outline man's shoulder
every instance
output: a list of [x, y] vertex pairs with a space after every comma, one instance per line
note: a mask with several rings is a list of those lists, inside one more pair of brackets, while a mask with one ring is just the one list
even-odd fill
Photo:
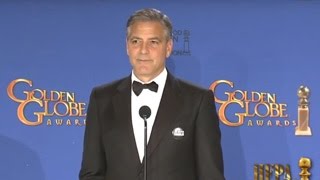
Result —
[[106, 83], [99, 85], [94, 87], [92, 91], [93, 92], [98, 95], [101, 94], [111, 94], [115, 93], [120, 86], [127, 81], [130, 81], [130, 77], [125, 77], [120, 79], [119, 79]]
[[205, 89], [205, 88], [190, 81], [183, 79], [179, 78], [175, 78], [175, 80], [178, 86], [181, 91], [184, 91], [192, 93], [202, 93], [207, 91], [210, 89]]

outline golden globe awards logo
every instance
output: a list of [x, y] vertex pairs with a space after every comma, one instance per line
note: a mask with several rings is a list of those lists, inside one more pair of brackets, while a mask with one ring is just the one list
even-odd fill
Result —
[[[272, 93], [264, 92], [250, 91], [252, 92], [236, 89], [237, 90], [235, 90], [225, 92], [223, 96], [215, 96], [215, 102], [219, 104], [218, 112], [221, 122], [228, 126], [232, 126], [235, 127], [245, 125], [252, 127], [256, 126], [263, 127], [269, 127], [273, 126], [280, 127], [296, 126], [296, 121], [290, 121], [286, 112], [287, 108], [287, 104], [278, 102], [276, 94]], [[224, 85], [234, 88], [234, 83], [230, 81], [226, 80], [219, 80], [211, 83], [210, 89], [214, 92], [219, 91], [219, 86]], [[241, 110], [234, 113], [235, 116], [231, 118], [226, 115], [230, 111], [235, 107]]]
[[[7, 93], [10, 99], [11, 99], [15, 102], [19, 103], [17, 110], [17, 116], [20, 121], [24, 124], [30, 126], [38, 126], [44, 124], [44, 123], [48, 126], [60, 126], [65, 125], [70, 126], [72, 125], [77, 126], [81, 126], [85, 125], [85, 103], [76, 102], [75, 95], [74, 93], [70, 92], [52, 90], [50, 91], [43, 89], [30, 89], [30, 87], [33, 87], [33, 81], [26, 79], [16, 79], [9, 84], [7, 88]], [[16, 85], [22, 86], [23, 90], [18, 89]], [[34, 116], [31, 118], [26, 114], [31, 114]], [[19, 90], [22, 95], [17, 96]]]

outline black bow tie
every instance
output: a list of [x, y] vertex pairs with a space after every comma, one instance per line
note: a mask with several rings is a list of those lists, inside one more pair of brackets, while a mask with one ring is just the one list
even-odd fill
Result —
[[152, 91], [157, 92], [158, 88], [158, 84], [153, 81], [151, 83], [147, 84], [143, 84], [139, 82], [135, 81], [133, 81], [132, 86], [132, 88], [134, 92], [137, 96], [139, 96], [143, 89], [148, 89]]

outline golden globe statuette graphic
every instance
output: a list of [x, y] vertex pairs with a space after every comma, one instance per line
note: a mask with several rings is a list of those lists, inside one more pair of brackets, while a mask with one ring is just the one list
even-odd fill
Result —
[[311, 162], [311, 160], [309, 158], [301, 157], [299, 161], [299, 167], [301, 168], [301, 172], [299, 174], [301, 178], [301, 180], [309, 180], [309, 178], [311, 175], [311, 173], [307, 170], [310, 169], [312, 167]]
[[298, 113], [298, 123], [295, 131], [295, 135], [302, 136], [308, 136], [312, 135], [311, 130], [309, 126], [309, 101], [310, 91], [308, 87], [304, 86], [300, 86], [297, 94], [299, 98]]

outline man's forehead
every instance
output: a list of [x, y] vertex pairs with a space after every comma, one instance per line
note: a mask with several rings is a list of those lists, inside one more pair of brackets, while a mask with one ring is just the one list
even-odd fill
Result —
[[161, 22], [157, 21], [151, 21], [153, 20], [149, 21], [139, 21], [135, 22], [128, 27], [128, 34], [127, 34], [129, 39], [135, 38], [138, 39], [157, 39], [161, 40], [166, 39], [167, 35], [166, 27]]
[[139, 39], [143, 40], [141, 39], [155, 40], [161, 40], [165, 37], [157, 36], [153, 36], [144, 38], [144, 37], [137, 35], [132, 35], [128, 38], [133, 39]]

